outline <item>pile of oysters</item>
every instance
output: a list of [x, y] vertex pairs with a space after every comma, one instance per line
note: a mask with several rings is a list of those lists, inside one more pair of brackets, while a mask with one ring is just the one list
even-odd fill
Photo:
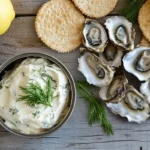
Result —
[[[130, 22], [125, 18], [121, 16], [110, 16], [105, 21], [104, 25], [95, 20], [90, 19], [86, 19], [85, 24], [83, 31], [83, 43], [85, 47], [81, 49], [81, 54], [78, 60], [79, 64], [78, 70], [85, 76], [88, 83], [96, 86], [100, 88], [99, 95], [100, 99], [106, 102], [107, 107], [114, 113], [127, 118], [129, 122], [135, 122], [140, 123], [144, 121], [149, 117], [149, 113], [150, 107], [149, 108], [150, 100], [150, 47], [139, 47], [135, 48], [134, 44], [135, 36], [135, 30], [131, 22]], [[134, 75], [139, 80], [141, 85], [139, 90], [130, 85], [124, 73], [126, 71]]]

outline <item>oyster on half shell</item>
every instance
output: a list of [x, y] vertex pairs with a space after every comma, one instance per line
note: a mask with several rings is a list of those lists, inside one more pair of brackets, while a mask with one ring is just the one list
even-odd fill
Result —
[[133, 27], [132, 23], [130, 22], [125, 18], [121, 16], [112, 16], [110, 17], [106, 20], [105, 25], [108, 30], [109, 37], [112, 42], [116, 45], [125, 49], [126, 50], [130, 50], [134, 49], [135, 30]]
[[140, 92], [146, 97], [149, 104], [150, 104], [150, 78], [149, 80], [141, 84], [140, 88]]
[[111, 43], [108, 43], [108, 44], [105, 49], [103, 53], [99, 53], [99, 56], [102, 61], [107, 64], [114, 67], [118, 67], [121, 66], [121, 62], [123, 54], [123, 53], [122, 49], [115, 46]]
[[123, 64], [126, 71], [133, 74], [134, 75], [141, 81], [147, 81], [150, 77], [150, 48], [148, 47], [139, 47], [128, 53], [123, 57]]
[[88, 83], [91, 84], [96, 85], [94, 86], [102, 87], [110, 84], [113, 78], [115, 72], [114, 68], [107, 65], [100, 60], [99, 57], [92, 53], [88, 51], [84, 48], [81, 48], [81, 55], [79, 59], [78, 60], [79, 64], [78, 69], [86, 78]]
[[100, 23], [95, 20], [90, 19], [86, 19], [85, 24], [83, 31], [83, 43], [85, 46], [86, 47], [90, 50], [96, 52], [103, 52], [103, 51], [107, 44], [108, 40], [107, 34], [104, 28]]
[[100, 98], [106, 102], [112, 101], [110, 102], [112, 103], [117, 103], [121, 101], [123, 97], [124, 98], [125, 97], [126, 87], [126, 86], [128, 82], [124, 75], [121, 75], [114, 77], [113, 81], [107, 86], [100, 88], [99, 95]]
[[149, 116], [149, 105], [146, 98], [140, 93], [132, 86], [127, 86], [127, 91], [126, 89], [125, 97], [120, 102], [116, 103], [107, 103], [107, 107], [111, 109], [112, 112], [128, 119], [129, 122], [133, 122], [140, 123], [145, 121]]

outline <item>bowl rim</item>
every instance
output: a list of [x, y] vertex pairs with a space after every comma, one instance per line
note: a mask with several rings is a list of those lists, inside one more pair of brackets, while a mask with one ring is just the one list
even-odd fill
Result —
[[76, 103], [76, 92], [75, 83], [73, 78], [70, 72], [67, 68], [61, 61], [54, 57], [50, 55], [45, 53], [35, 52], [30, 52], [26, 53], [22, 53], [14, 56], [7, 60], [3, 63], [0, 66], [0, 73], [5, 70], [6, 66], [7, 67], [14, 62], [20, 59], [32, 57], [35, 57], [44, 58], [52, 62], [60, 67], [63, 71], [67, 77], [68, 80], [70, 84], [70, 89], [71, 95], [69, 109], [67, 113], [61, 121], [45, 132], [44, 132], [37, 134], [27, 134], [16, 131], [10, 128], [3, 122], [2, 118], [0, 118], [0, 125], [8, 131], [13, 134], [19, 136], [27, 138], [38, 138], [48, 134], [52, 133], [57, 130], [65, 124], [68, 120], [72, 114]]

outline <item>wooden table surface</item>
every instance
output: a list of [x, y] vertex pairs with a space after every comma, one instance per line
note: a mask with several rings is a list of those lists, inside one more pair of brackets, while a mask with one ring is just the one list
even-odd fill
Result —
[[[125, 119], [120, 117], [113, 114], [108, 110], [108, 118], [114, 126], [115, 134], [112, 136], [107, 136], [99, 125], [95, 123], [91, 128], [87, 122], [88, 105], [84, 100], [77, 96], [77, 101], [75, 109], [71, 117], [67, 123], [63, 127], [57, 131], [42, 138], [36, 139], [27, 139], [18, 137], [6, 131], [4, 128], [0, 127], [0, 150], [57, 150], [79, 150], [83, 149], [100, 150], [150, 150], [150, 119], [141, 124], [130, 123]], [[48, 0], [12, 0], [16, 13], [16, 17], [11, 27], [8, 32], [4, 35], [0, 37], [0, 63], [2, 63], [9, 58], [16, 54], [26, 52], [41, 52], [53, 55], [64, 63], [69, 69], [73, 76], [75, 80], [80, 79], [84, 79], [80, 72], [77, 71], [77, 59], [79, 55], [78, 49], [73, 52], [66, 54], [61, 54], [51, 50], [47, 47], [38, 39], [34, 29], [34, 22], [36, 14], [41, 5]], [[126, 0], [119, 0], [119, 1], [115, 10], [113, 13], [116, 13], [120, 8], [124, 6]], [[138, 31], [137, 38], [137, 42], [141, 37]]]

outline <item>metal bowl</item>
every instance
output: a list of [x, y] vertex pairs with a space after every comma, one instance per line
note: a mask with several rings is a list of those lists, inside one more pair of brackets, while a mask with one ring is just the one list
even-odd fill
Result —
[[29, 58], [43, 58], [48, 60], [59, 66], [63, 71], [67, 77], [70, 85], [70, 92], [69, 107], [68, 111], [60, 122], [55, 125], [51, 128], [44, 132], [37, 134], [27, 134], [21, 133], [12, 129], [5, 125], [4, 121], [1, 117], [0, 120], [0, 125], [10, 132], [16, 135], [29, 138], [37, 138], [43, 136], [43, 135], [51, 133], [57, 130], [58, 129], [68, 120], [72, 113], [75, 105], [76, 99], [76, 92], [74, 80], [71, 74], [68, 69], [64, 66], [62, 62], [61, 62], [55, 58], [49, 55], [41, 53], [25, 53], [18, 55], [11, 58], [5, 62], [0, 66], [0, 80], [1, 80], [6, 71], [12, 70], [15, 66], [17, 64], [18, 64], [24, 60], [24, 59]]

